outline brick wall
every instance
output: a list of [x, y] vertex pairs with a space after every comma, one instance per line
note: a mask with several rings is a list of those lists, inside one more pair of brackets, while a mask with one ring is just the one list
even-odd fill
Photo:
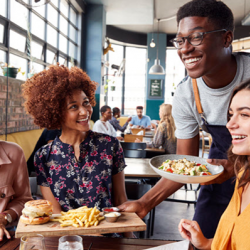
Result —
[[[38, 126], [34, 125], [32, 116], [27, 115], [23, 106], [24, 100], [22, 96], [22, 92], [21, 86], [24, 82], [24, 81], [9, 77], [8, 91], [7, 118], [7, 133], [10, 133], [31, 130], [40, 128]], [[6, 122], [6, 108], [7, 86], [7, 77], [0, 76], [0, 135], [5, 134]]]

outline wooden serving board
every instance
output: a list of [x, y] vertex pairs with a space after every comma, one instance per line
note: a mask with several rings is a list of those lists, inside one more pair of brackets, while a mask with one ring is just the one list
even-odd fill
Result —
[[19, 238], [23, 236], [33, 236], [38, 233], [44, 236], [52, 236], [75, 235], [84, 235], [95, 234], [118, 233], [125, 232], [142, 231], [146, 231], [146, 224], [134, 213], [121, 212], [121, 215], [116, 222], [112, 223], [107, 222], [104, 218], [97, 226], [92, 226], [87, 228], [83, 227], [78, 227], [78, 228], [71, 226], [65, 227], [61, 227], [59, 222], [49, 222], [44, 224], [38, 225], [31, 225], [23, 223], [19, 220], [15, 235], [16, 238]]

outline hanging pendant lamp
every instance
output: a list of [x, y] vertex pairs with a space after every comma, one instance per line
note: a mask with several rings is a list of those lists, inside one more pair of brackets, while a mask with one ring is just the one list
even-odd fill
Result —
[[25, 3], [23, 0], [16, 0], [16, 1], [25, 6], [29, 8], [38, 7], [46, 4], [50, 2], [52, 0], [31, 0], [30, 3], [30, 4]]
[[160, 64], [160, 60], [158, 59], [158, 55], [159, 39], [159, 23], [160, 19], [158, 19], [158, 25], [157, 40], [157, 59], [156, 57], [154, 65], [150, 68], [149, 73], [150, 74], [154, 74], [163, 75], [165, 74], [165, 70], [164, 69]]

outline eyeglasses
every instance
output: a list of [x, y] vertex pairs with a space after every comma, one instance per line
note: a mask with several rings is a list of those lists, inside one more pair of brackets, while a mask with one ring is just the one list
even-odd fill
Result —
[[185, 43], [185, 40], [187, 40], [191, 45], [196, 46], [200, 45], [202, 42], [205, 34], [216, 32], [225, 32], [228, 30], [224, 29], [219, 29], [221, 30], [216, 30], [205, 32], [195, 32], [185, 37], [177, 37], [171, 40], [170, 40], [177, 49], [182, 49]]

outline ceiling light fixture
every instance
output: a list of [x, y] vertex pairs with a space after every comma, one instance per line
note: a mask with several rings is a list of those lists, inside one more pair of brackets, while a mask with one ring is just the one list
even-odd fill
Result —
[[15, 0], [26, 7], [30, 8], [37, 7], [44, 5], [50, 2], [52, 0], [31, 0], [27, 2], [30, 2], [30, 4], [25, 3], [23, 0]]
[[160, 64], [160, 60], [158, 59], [158, 55], [159, 39], [159, 23], [160, 19], [158, 19], [158, 25], [157, 40], [157, 59], [155, 59], [155, 61], [154, 65], [150, 68], [149, 73], [150, 74], [154, 74], [163, 75], [165, 74], [165, 70], [164, 69]]
[[153, 29], [152, 38], [150, 43], [150, 47], [153, 48], [155, 47], [154, 36], [154, 20], [153, 23]]

